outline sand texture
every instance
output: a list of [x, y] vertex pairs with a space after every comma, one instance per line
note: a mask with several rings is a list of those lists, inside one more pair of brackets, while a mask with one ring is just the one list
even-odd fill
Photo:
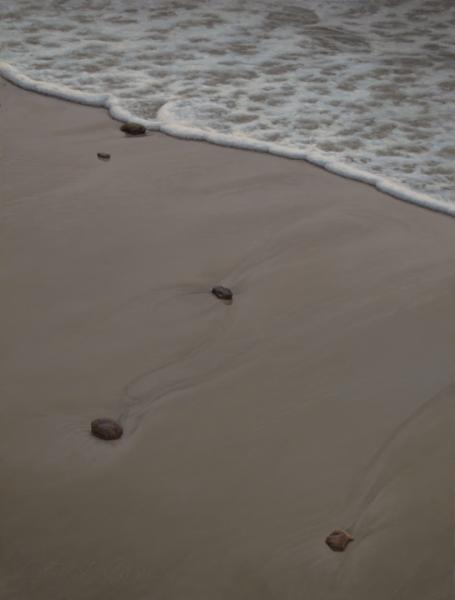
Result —
[[[455, 301], [455, 220], [384, 196], [372, 188], [330, 174], [305, 163], [162, 136], [126, 137], [105, 112], [35, 95], [0, 82], [0, 305], [2, 317], [0, 376], [1, 535], [0, 600], [384, 600], [446, 600], [453, 596]], [[122, 439], [108, 443], [90, 436], [90, 422], [97, 417], [119, 418], [125, 430]], [[332, 552], [323, 540], [336, 528], [348, 530], [355, 538], [344, 552]], [[234, 303], [227, 305], [209, 293], [214, 284], [233, 289]], [[111, 154], [110, 160], [98, 160], [98, 152]]]

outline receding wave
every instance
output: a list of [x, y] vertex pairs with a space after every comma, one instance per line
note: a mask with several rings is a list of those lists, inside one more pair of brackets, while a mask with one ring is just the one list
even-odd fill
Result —
[[343, 3], [333, 0], [300, 0], [279, 7], [269, 0], [256, 0], [246, 3], [225, 0], [157, 2], [108, 0], [71, 0], [67, 2], [20, 0], [11, 5], [0, 5], [1, 75], [24, 88], [87, 104], [106, 107], [116, 120], [137, 120], [152, 129], [178, 136], [308, 160], [338, 174], [360, 180], [402, 199], [455, 215], [455, 72], [455, 6], [451, 0], [347, 0]]

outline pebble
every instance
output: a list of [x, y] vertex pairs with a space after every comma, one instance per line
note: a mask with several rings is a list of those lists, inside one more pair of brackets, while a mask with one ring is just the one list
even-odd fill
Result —
[[94, 436], [104, 440], [115, 440], [121, 437], [123, 433], [123, 429], [120, 424], [115, 421], [111, 419], [105, 418], [99, 418], [92, 421], [91, 426], [91, 432]]
[[111, 155], [107, 153], [99, 152], [98, 154], [97, 152], [97, 157], [101, 160], [109, 160], [111, 157]]
[[233, 294], [231, 290], [230, 289], [223, 286], [216, 286], [212, 288], [211, 293], [221, 300], [228, 300], [226, 301], [232, 300], [233, 296]]
[[333, 551], [340, 552], [344, 551], [349, 543], [354, 540], [353, 536], [349, 533], [345, 531], [340, 529], [336, 529], [326, 538], [325, 542]]
[[146, 132], [146, 128], [142, 125], [136, 123], [130, 122], [123, 124], [120, 129], [125, 133], [131, 135], [144, 135]]

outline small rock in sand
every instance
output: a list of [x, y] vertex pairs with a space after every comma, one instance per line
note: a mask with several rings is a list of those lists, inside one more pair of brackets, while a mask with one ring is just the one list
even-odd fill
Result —
[[97, 152], [97, 157], [101, 160], [109, 160], [111, 157], [111, 155], [107, 153], [99, 152], [98, 154]]
[[104, 440], [115, 440], [121, 437], [123, 433], [123, 429], [120, 424], [115, 421], [111, 419], [105, 418], [99, 418], [92, 421], [91, 426], [91, 432], [94, 436]]
[[142, 125], [133, 122], [130, 122], [123, 124], [120, 129], [125, 133], [129, 135], [144, 135], [146, 132], [146, 128]]
[[211, 293], [217, 297], [218, 299], [223, 300], [229, 301], [233, 299], [233, 294], [231, 290], [230, 289], [223, 286], [216, 286], [212, 288]]
[[328, 546], [334, 551], [340, 552], [344, 551], [349, 543], [354, 540], [353, 536], [347, 532], [340, 529], [336, 529], [327, 537], [325, 541]]

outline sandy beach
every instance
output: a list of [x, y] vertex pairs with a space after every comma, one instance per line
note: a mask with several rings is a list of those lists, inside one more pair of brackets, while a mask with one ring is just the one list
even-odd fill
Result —
[[[453, 504], [455, 364], [455, 220], [388, 197], [372, 188], [326, 172], [306, 163], [154, 134], [136, 138], [125, 136], [106, 112], [26, 92], [0, 80], [0, 260], [2, 328], [0, 374], [1, 434], [1, 600], [329, 600], [441, 600], [453, 595]], [[121, 420], [125, 433], [121, 440], [107, 444], [89, 435], [91, 419], [106, 416]], [[334, 528], [345, 528], [356, 538], [343, 553], [333, 553], [323, 541]], [[218, 283], [234, 290], [233, 305], [223, 304], [208, 292]], [[111, 153], [110, 161], [98, 160], [97, 152]]]

